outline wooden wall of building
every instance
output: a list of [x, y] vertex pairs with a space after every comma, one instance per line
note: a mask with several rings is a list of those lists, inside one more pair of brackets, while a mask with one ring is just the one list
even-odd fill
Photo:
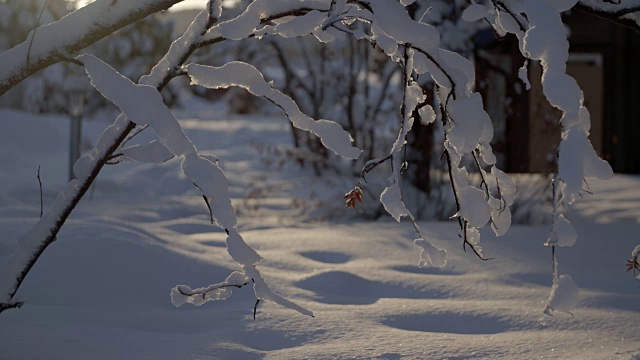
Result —
[[[564, 18], [570, 30], [570, 59], [567, 69], [568, 73], [575, 77], [585, 92], [585, 104], [591, 113], [592, 121], [591, 140], [599, 155], [610, 162], [615, 172], [630, 173], [640, 173], [640, 120], [640, 34], [634, 31], [600, 18], [580, 12], [575, 11]], [[517, 77], [517, 72], [523, 61], [514, 38], [491, 41], [484, 41], [476, 52], [479, 90], [486, 99], [484, 104], [493, 104], [486, 109], [498, 123], [495, 129], [503, 132], [496, 135], [497, 142], [494, 146], [504, 159], [503, 168], [510, 172], [538, 172], [547, 173], [555, 171], [555, 155], [560, 137], [560, 127], [558, 123], [561, 113], [546, 103], [539, 80], [541, 72], [539, 64], [529, 63], [529, 72], [532, 88], [529, 92], [518, 90], [524, 86]], [[503, 73], [500, 81], [506, 81], [505, 93], [499, 94], [486, 84], [487, 79], [495, 79], [500, 70], [511, 67], [511, 73]], [[499, 114], [500, 108], [489, 97], [497, 97], [506, 104], [502, 110], [505, 114]], [[508, 63], [504, 60], [505, 56], [511, 57]]]

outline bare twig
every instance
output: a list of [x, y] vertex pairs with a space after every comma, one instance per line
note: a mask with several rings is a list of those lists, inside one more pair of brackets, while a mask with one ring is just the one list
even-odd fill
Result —
[[[575, 6], [581, 10], [587, 10], [591, 13], [595, 15], [599, 15], [607, 17], [618, 17], [618, 18], [631, 13], [640, 12], [640, 5], [636, 2], [632, 5], [623, 5], [619, 2], [613, 2], [604, 0], [604, 2], [614, 5], [606, 9], [597, 7], [584, 0], [580, 0]], [[621, 6], [614, 6], [619, 5]]]
[[148, 123], [144, 125], [139, 127], [134, 130], [136, 131], [131, 132], [123, 142], [122, 141], [121, 147], [123, 147], [131, 140], [136, 136], [149, 127]]
[[499, 11], [503, 11], [509, 14], [514, 20], [518, 24], [519, 28], [522, 32], [526, 32], [526, 29], [524, 25], [518, 17], [501, 1], [493, 0], [491, 0], [495, 8]]
[[210, 218], [211, 224], [214, 224], [214, 219], [211, 206], [208, 198], [205, 196], [203, 191], [202, 190], [196, 183], [192, 182], [193, 185], [204, 194], [202, 196], [208, 209]]
[[[558, 276], [557, 259], [556, 255], [555, 246], [551, 246], [552, 262], [552, 271], [553, 285], [558, 285]], [[551, 311], [555, 310], [549, 305], [551, 304], [547, 304], [546, 309], [545, 307], [544, 313], [550, 316], [553, 316], [553, 312]]]
[[477, 153], [480, 152], [476, 148], [472, 153], [473, 157], [479, 173], [481, 177], [481, 182], [480, 187], [481, 185], [481, 188], [484, 183], [485, 190], [485, 194], [488, 200], [491, 197], [489, 188], [488, 183], [484, 175], [484, 171], [481, 166], [478, 158]]
[[259, 299], [257, 299], [254, 305], [253, 310], [253, 319], [256, 320], [256, 316], [258, 304], [259, 304], [261, 300]]
[[[407, 43], [404, 48], [403, 61], [403, 100], [401, 106], [401, 113], [402, 119], [401, 124], [400, 133], [402, 133], [407, 125], [407, 122], [412, 115], [412, 114], [407, 113], [407, 108], [406, 104], [407, 100], [407, 89], [410, 85], [412, 76], [413, 69], [408, 68], [408, 65], [410, 57], [409, 49], [411, 48], [411, 44]], [[407, 169], [406, 152], [407, 148], [407, 135], [405, 135], [402, 147], [403, 147], [403, 161], [401, 166], [399, 170], [400, 175], [403, 175], [405, 170]]]
[[41, 19], [45, 9], [48, 2], [48, 0], [45, 0], [34, 28], [32, 31], [32, 35], [29, 44], [27, 52], [26, 59], [27, 64], [31, 63], [30, 62], [30, 54], [33, 43], [36, 33], [37, 29], [39, 28]]
[[469, 246], [478, 258], [484, 261], [492, 260], [495, 258], [486, 258], [482, 256], [478, 250], [475, 245], [468, 241], [468, 236], [467, 238], [468, 233], [467, 231], [468, 221], [464, 219], [464, 228], [465, 226], [464, 234], [463, 247], [463, 251], [466, 252], [466, 245], [470, 245]]
[[366, 182], [367, 182], [365, 176], [376, 167], [387, 161], [392, 159], [392, 155], [389, 155], [385, 157], [384, 158], [372, 160], [366, 163], [362, 170], [360, 175], [362, 179]]
[[25, 303], [23, 302], [12, 302], [8, 303], [0, 303], [0, 313], [6, 310], [14, 308], [20, 308]]
[[[456, 213], [461, 235], [459, 236], [463, 238], [463, 249], [466, 253], [466, 247], [468, 244], [478, 258], [484, 261], [490, 260], [494, 258], [484, 258], [479, 252], [474, 245], [469, 242], [467, 236], [467, 220], [462, 218], [460, 214], [461, 207], [456, 185], [454, 180], [453, 171], [453, 165], [449, 151], [445, 146], [443, 153], [447, 163], [449, 179], [451, 184], [456, 206]], [[451, 120], [446, 110], [446, 106], [441, 103], [439, 105], [445, 140], [445, 144], [448, 142], [446, 128], [446, 123]], [[440, 91], [440, 86], [436, 86], [436, 91]], [[455, 98], [455, 94], [451, 96]], [[449, 95], [453, 92], [452, 90]]]
[[214, 219], [211, 206], [209, 201], [207, 197], [204, 195], [202, 195], [205, 202], [209, 211], [210, 219], [211, 224], [214, 224]]
[[43, 191], [41, 179], [40, 174], [40, 170], [41, 166], [40, 165], [38, 166], [37, 177], [39, 185], [40, 199], [40, 218], [42, 218], [43, 214]]

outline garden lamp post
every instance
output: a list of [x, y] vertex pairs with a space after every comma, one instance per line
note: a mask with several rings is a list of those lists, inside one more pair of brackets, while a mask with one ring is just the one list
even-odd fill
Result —
[[80, 149], [82, 130], [82, 119], [84, 111], [84, 105], [87, 89], [87, 81], [85, 77], [76, 75], [72, 75], [66, 79], [64, 87], [68, 95], [69, 103], [68, 111], [70, 116], [70, 133], [69, 168], [69, 180], [74, 179], [73, 166], [80, 156]]

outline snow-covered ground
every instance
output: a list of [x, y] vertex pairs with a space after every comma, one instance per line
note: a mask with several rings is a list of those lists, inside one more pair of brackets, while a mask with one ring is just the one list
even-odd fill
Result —
[[[579, 201], [569, 215], [580, 236], [575, 248], [558, 250], [560, 273], [570, 273], [581, 288], [579, 307], [570, 315], [551, 317], [541, 314], [551, 285], [551, 251], [542, 246], [549, 230], [547, 226], [513, 226], [505, 237], [495, 238], [490, 230], [483, 232], [483, 251], [495, 260], [483, 262], [470, 253], [463, 253], [455, 223], [420, 223], [425, 233], [438, 246], [448, 249], [449, 264], [442, 270], [418, 269], [419, 249], [413, 245], [413, 231], [409, 223], [353, 221], [307, 222], [310, 204], [324, 203], [335, 207], [335, 218], [349, 214], [341, 197], [354, 183], [337, 180], [322, 187], [308, 184], [310, 173], [292, 168], [285, 174], [269, 169], [253, 144], [288, 144], [288, 123], [284, 117], [220, 117], [211, 105], [194, 103], [188, 111], [176, 111], [181, 123], [198, 148], [216, 154], [230, 182], [243, 236], [266, 259], [260, 263], [261, 271], [275, 290], [314, 312], [314, 319], [269, 303], [261, 303], [253, 321], [254, 293], [248, 288], [235, 290], [231, 299], [195, 307], [188, 304], [178, 309], [171, 304], [168, 291], [178, 283], [198, 287], [222, 281], [237, 266], [225, 252], [225, 233], [208, 223], [208, 212], [200, 194], [182, 174], [175, 160], [161, 165], [126, 163], [108, 168], [27, 278], [19, 293], [26, 306], [0, 314], [0, 359], [511, 359], [640, 359], [640, 286], [624, 267], [640, 237], [640, 178], [619, 175], [607, 183], [590, 183], [594, 195]], [[62, 188], [67, 176], [68, 118], [35, 116], [0, 109], [3, 126], [0, 136], [0, 265], [11, 252], [19, 235], [35, 222], [41, 209], [36, 172], [40, 164], [45, 208]], [[86, 142], [94, 142], [105, 123], [85, 122]], [[304, 202], [305, 196], [315, 192], [315, 202]], [[152, 138], [149, 131], [140, 140]]]

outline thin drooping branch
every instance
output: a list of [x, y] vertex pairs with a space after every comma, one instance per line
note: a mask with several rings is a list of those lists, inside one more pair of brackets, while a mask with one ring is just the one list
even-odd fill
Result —
[[491, 0], [492, 3], [497, 10], [507, 12], [513, 20], [517, 23], [519, 28], [521, 32], [526, 32], [526, 29], [520, 18], [519, 18], [501, 1], [495, 0]]
[[[557, 171], [552, 181], [552, 193], [553, 201], [552, 208], [553, 206], [552, 217], [553, 221], [555, 222], [560, 210], [561, 201], [558, 187], [560, 186], [559, 183], [560, 179]], [[552, 260], [552, 283], [557, 286], [558, 284], [558, 263], [554, 244], [548, 244], [551, 248]], [[553, 310], [548, 303], [547, 308]], [[550, 315], [551, 313], [547, 311], [544, 311]]]
[[14, 308], [19, 308], [25, 303], [23, 302], [14, 302], [10, 303], [0, 303], [0, 313], [1, 313], [5, 310], [11, 309]]
[[[558, 276], [558, 263], [557, 259], [555, 246], [551, 246], [552, 268], [552, 279], [554, 286], [558, 286], [559, 281]], [[555, 310], [551, 307], [550, 303], [547, 303], [544, 313], [550, 316], [553, 316], [553, 310]]]
[[[301, 51], [302, 58], [307, 69], [313, 69], [317, 67], [312, 64], [311, 56], [310, 58], [309, 54], [309, 49], [305, 45], [301, 38], [297, 38]], [[322, 96], [323, 92], [321, 88], [321, 84], [315, 71], [309, 71], [309, 75], [310, 81], [312, 85], [313, 91]], [[324, 63], [320, 62], [320, 74], [323, 74], [323, 67]], [[302, 81], [301, 84], [306, 84], [307, 81]], [[312, 94], [308, 95], [312, 98]]]
[[40, 25], [41, 19], [48, 2], [48, 0], [46, 0], [42, 6], [41, 10], [39, 15], [35, 26], [31, 33], [31, 35], [28, 50], [27, 49], [26, 62], [29, 63], [30, 61], [30, 53], [36, 33], [37, 30]]
[[[212, 296], [220, 295], [220, 291], [223, 291], [229, 288], [241, 288], [249, 284], [248, 279], [245, 278], [246, 281], [242, 282], [225, 282], [216, 284], [201, 288], [193, 289], [183, 285], [176, 286], [172, 291], [172, 299], [176, 293], [185, 298], [179, 301], [179, 306], [185, 302], [189, 302], [198, 305], [200, 305], [208, 300], [208, 296], [212, 293], [214, 293]], [[256, 319], [258, 305], [261, 301], [261, 298], [257, 297], [253, 307], [253, 319]], [[255, 287], [255, 279], [252, 278], [251, 281]], [[229, 295], [219, 298], [227, 298]]]
[[256, 316], [258, 304], [259, 304], [261, 300], [258, 298], [255, 303], [253, 309], [253, 319], [256, 320]]
[[241, 288], [249, 283], [246, 282], [242, 284], [234, 284], [222, 283], [209, 286], [205, 288], [191, 289], [187, 289], [184, 287], [176, 287], [179, 293], [184, 296], [192, 296], [196, 295], [201, 296], [205, 298], [207, 294], [213, 291], [231, 287]]
[[43, 214], [43, 192], [42, 183], [40, 175], [40, 170], [41, 166], [40, 165], [38, 166], [37, 177], [39, 185], [40, 201], [40, 218], [42, 218]]
[[604, 16], [619, 17], [636, 12], [640, 12], [640, 1], [637, 0], [633, 1], [625, 1], [623, 5], [623, 3], [613, 3], [609, 2], [605, 4], [605, 1], [598, 2], [593, 0], [580, 0], [576, 6], [577, 8], [581, 9], [588, 9], [595, 14], [596, 13]]
[[480, 173], [481, 180], [480, 187], [484, 186], [485, 194], [488, 200], [491, 196], [488, 183], [485, 177], [484, 170], [483, 170], [478, 158], [478, 149], [477, 149], [472, 152], [472, 153], [479, 175]]
[[[301, 78], [290, 63], [286, 54], [278, 42], [272, 39], [269, 43], [275, 51], [278, 62], [285, 72], [286, 88], [290, 90], [290, 94], [296, 103], [300, 103], [298, 100], [298, 95], [292, 89], [292, 82], [296, 80], [296, 86], [299, 86], [309, 97], [313, 97], [315, 90], [311, 88], [305, 80]], [[311, 70], [309, 76], [313, 78], [314, 74]], [[306, 52], [303, 48], [302, 53]], [[308, 68], [313, 69], [310, 65]], [[315, 84], [315, 81], [311, 83]]]
[[392, 62], [388, 62], [382, 70], [382, 76], [384, 79], [381, 86], [382, 90], [378, 96], [374, 106], [373, 107], [370, 112], [366, 113], [368, 119], [375, 119], [380, 112], [385, 99], [387, 95], [390, 90], [391, 86], [389, 86], [393, 77], [399, 68]]
[[392, 155], [391, 154], [383, 158], [377, 159], [373, 159], [369, 161], [366, 163], [361, 171], [360, 175], [362, 179], [366, 182], [367, 182], [365, 176], [371, 171], [378, 166], [387, 161], [392, 159]]
[[[492, 258], [484, 258], [476, 248], [475, 245], [468, 241], [467, 232], [467, 226], [468, 222], [460, 216], [461, 206], [459, 195], [454, 179], [453, 168], [453, 164], [450, 153], [446, 146], [443, 151], [447, 165], [449, 179], [450, 181], [455, 202], [457, 218], [460, 230], [460, 235], [463, 240], [463, 249], [466, 253], [466, 247], [468, 244], [478, 258], [484, 261], [490, 260]], [[448, 138], [446, 129], [447, 123], [450, 119], [445, 105], [440, 102], [439, 107], [441, 120], [443, 125], [444, 139], [445, 143], [448, 142]], [[435, 89], [439, 92], [441, 91], [441, 87], [437, 85]], [[455, 94], [451, 95], [453, 91], [452, 89], [448, 94], [455, 98]]]
[[[426, 51], [416, 46], [411, 45], [411, 48], [416, 51], [426, 56], [445, 76], [449, 82], [450, 86], [450, 90], [449, 94], [455, 101], [456, 95], [456, 83], [454, 82], [452, 77], [442, 65], [430, 54]], [[447, 108], [446, 103], [445, 105], [445, 111]]]
[[[123, 27], [154, 13], [164, 10], [184, 0], [135, 0], [123, 1], [112, 4], [112, 0], [98, 0], [73, 12], [56, 22], [38, 27], [38, 36], [34, 38], [33, 31], [27, 37], [25, 41], [8, 50], [0, 55], [0, 96], [19, 83], [42, 69], [59, 62]], [[25, 60], [29, 53], [29, 62]]]
[[214, 220], [213, 212], [211, 206], [211, 204], [209, 200], [200, 187], [194, 182], [192, 182], [195, 187], [203, 193], [202, 197], [207, 207], [209, 212], [209, 216], [211, 224], [214, 224], [215, 221]]
[[[611, 5], [612, 10], [605, 10], [594, 6], [585, 1], [581, 1], [573, 7], [588, 14], [596, 16], [629, 28], [637, 32], [640, 32], [640, 19], [638, 13], [640, 13], [640, 4], [636, 4], [632, 6], [625, 7], [621, 6], [617, 9], [614, 5]], [[637, 21], [624, 16], [635, 13]]]

